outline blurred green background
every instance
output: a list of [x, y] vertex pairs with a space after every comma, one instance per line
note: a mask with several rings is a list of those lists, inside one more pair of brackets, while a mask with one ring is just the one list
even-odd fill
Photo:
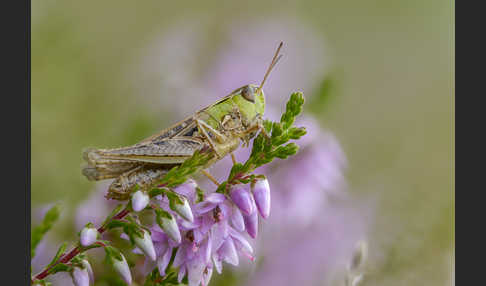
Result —
[[266, 18], [275, 15], [289, 15], [311, 27], [324, 39], [328, 53], [325, 58], [332, 60], [330, 83], [325, 81], [322, 88], [329, 89], [329, 96], [308, 108], [340, 141], [350, 161], [347, 176], [355, 196], [376, 199], [375, 220], [370, 231], [370, 273], [364, 285], [450, 285], [452, 272], [454, 205], [453, 92], [453, 1], [361, 1], [355, 0], [333, 1], [182, 1], [56, 1], [32, 1], [32, 197], [32, 208], [62, 200], [67, 216], [64, 227], [57, 228], [59, 238], [72, 239], [72, 207], [86, 198], [94, 186], [81, 175], [81, 153], [84, 146], [115, 147], [132, 144], [165, 127], [181, 116], [170, 112], [170, 106], [159, 110], [135, 96], [141, 90], [126, 78], [128, 68], [140, 59], [140, 53], [153, 39], [154, 35], [177, 23], [196, 16], [204, 19], [207, 43], [200, 52], [195, 69], [203, 73], [220, 51], [217, 47], [226, 40], [219, 28], [236, 19]]

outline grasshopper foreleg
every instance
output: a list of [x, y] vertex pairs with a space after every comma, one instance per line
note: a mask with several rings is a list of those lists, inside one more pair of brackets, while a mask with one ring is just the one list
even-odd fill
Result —
[[208, 132], [211, 132], [219, 143], [225, 142], [226, 138], [226, 137], [206, 123], [204, 121], [200, 120], [196, 120], [196, 123], [198, 128], [206, 139], [207, 139], [209, 144], [219, 158], [221, 158], [222, 157], [217, 148], [215, 143], [209, 135]]

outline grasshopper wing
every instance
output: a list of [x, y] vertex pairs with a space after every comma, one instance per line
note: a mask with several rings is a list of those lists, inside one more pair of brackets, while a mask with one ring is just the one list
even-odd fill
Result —
[[133, 170], [142, 165], [156, 165], [159, 167], [167, 165], [167, 167], [173, 166], [181, 163], [195, 152], [203, 147], [203, 143], [199, 140], [192, 138], [197, 129], [193, 115], [158, 133], [147, 138], [136, 144], [131, 146], [113, 149], [101, 149], [89, 148], [83, 152], [83, 157], [89, 164], [82, 169], [82, 173], [90, 180], [99, 180], [115, 178], [128, 171]]
[[126, 147], [111, 149], [89, 149], [84, 155], [84, 157], [91, 166], [136, 163], [142, 163], [159, 165], [174, 164], [180, 164], [186, 159], [193, 155], [196, 150], [200, 150], [206, 146], [201, 140], [189, 137], [178, 137], [156, 141], [144, 142]]
[[197, 130], [196, 124], [194, 118], [194, 116], [190, 116], [176, 123], [170, 127], [163, 130], [158, 133], [151, 136], [137, 143], [140, 144], [168, 139], [178, 137], [191, 137], [193, 132]]
[[231, 93], [230, 95], [226, 96], [218, 101], [204, 108], [199, 111], [194, 115], [188, 117], [176, 123], [170, 127], [163, 130], [158, 133], [151, 136], [139, 142], [141, 144], [150, 142], [157, 141], [179, 137], [192, 137], [196, 134], [198, 130], [196, 122], [196, 119], [200, 119], [205, 120], [208, 118], [207, 110], [227, 100], [231, 97]]

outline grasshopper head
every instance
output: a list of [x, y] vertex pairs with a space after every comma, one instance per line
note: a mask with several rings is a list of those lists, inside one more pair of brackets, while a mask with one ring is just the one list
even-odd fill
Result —
[[283, 42], [280, 43], [265, 74], [262, 81], [260, 85], [250, 84], [241, 88], [241, 93], [242, 97], [254, 103], [257, 116], [264, 114], [265, 104], [265, 99], [263, 91], [263, 86], [265, 82], [271, 71], [282, 56], [283, 55], [279, 55], [280, 49], [282, 48]]
[[[232, 92], [230, 96], [232, 102], [238, 106], [238, 112], [244, 126], [248, 128], [256, 124], [258, 125], [260, 121], [263, 117], [265, 109], [265, 100], [263, 91], [256, 86], [258, 85], [250, 84], [239, 88]], [[246, 136], [246, 132], [242, 132], [245, 134], [239, 134]]]
[[239, 112], [245, 128], [244, 132], [238, 132], [237, 136], [241, 138], [246, 144], [249, 144], [249, 141], [256, 135], [259, 130], [260, 125], [261, 126], [265, 109], [265, 99], [263, 90], [257, 85], [253, 84], [249, 84], [242, 87], [238, 89], [233, 92], [233, 102], [237, 104]]
[[[224, 98], [221, 104], [230, 98], [233, 104], [237, 104], [239, 115], [245, 128], [243, 132], [240, 131], [235, 135], [248, 143], [250, 139], [254, 137], [257, 131], [261, 128], [265, 109], [265, 97], [262, 88], [271, 71], [282, 56], [278, 54], [283, 44], [281, 41], [266, 72], [260, 85], [250, 84], [246, 85], [235, 90], [228, 96]], [[226, 111], [221, 115], [225, 116], [229, 116]], [[213, 117], [218, 118], [218, 114], [214, 114]]]
[[252, 120], [258, 115], [262, 116], [264, 114], [265, 106], [265, 100], [263, 90], [258, 89], [258, 85], [250, 84], [242, 87], [237, 90], [235, 94], [240, 100], [238, 102], [244, 114], [247, 119]]
[[282, 48], [283, 42], [280, 43], [268, 68], [266, 72], [260, 85], [250, 84], [242, 87], [238, 89], [233, 92], [235, 102], [238, 104], [243, 115], [248, 121], [255, 121], [259, 116], [260, 118], [263, 116], [265, 108], [265, 99], [264, 94], [262, 89], [265, 82], [268, 76], [273, 68], [280, 59], [282, 55], [279, 55], [280, 49]]

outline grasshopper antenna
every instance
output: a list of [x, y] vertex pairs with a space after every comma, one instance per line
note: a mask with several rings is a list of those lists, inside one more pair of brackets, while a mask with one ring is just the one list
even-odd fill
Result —
[[258, 94], [261, 90], [266, 80], [274, 66], [275, 66], [280, 59], [281, 59], [282, 55], [279, 55], [280, 49], [282, 48], [283, 44], [281, 41], [277, 49], [269, 66], [259, 87], [256, 92]]

